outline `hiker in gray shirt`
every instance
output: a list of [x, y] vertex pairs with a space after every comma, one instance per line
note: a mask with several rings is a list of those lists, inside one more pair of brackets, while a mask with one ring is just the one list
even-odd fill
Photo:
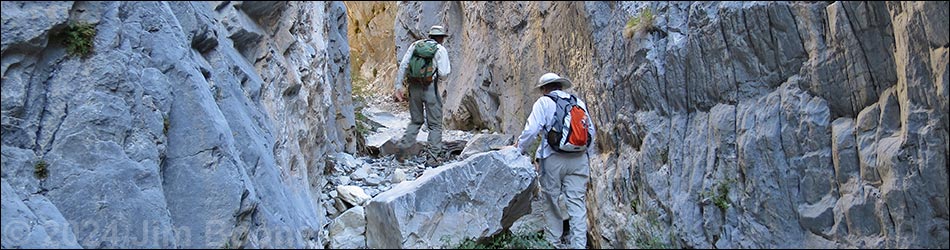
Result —
[[[587, 105], [575, 96], [564, 91], [573, 85], [570, 81], [553, 73], [548, 73], [541, 76], [535, 88], [544, 94], [533, 105], [532, 110], [525, 124], [524, 129], [514, 145], [524, 154], [535, 137], [540, 134], [542, 139], [535, 155], [540, 164], [539, 179], [544, 206], [545, 232], [545, 239], [558, 248], [566, 247], [575, 249], [586, 248], [587, 238], [587, 222], [585, 196], [590, 173], [589, 158], [592, 143], [595, 132], [592, 121], [587, 113]], [[561, 237], [564, 231], [563, 222], [567, 218], [569, 226], [567, 242], [561, 242]], [[562, 210], [557, 202], [560, 195], [564, 195], [567, 206], [566, 212]]]

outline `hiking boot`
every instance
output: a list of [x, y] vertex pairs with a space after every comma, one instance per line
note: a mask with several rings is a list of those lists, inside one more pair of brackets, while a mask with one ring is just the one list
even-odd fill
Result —
[[403, 140], [400, 140], [396, 142], [395, 147], [396, 152], [394, 153], [395, 157], [396, 160], [401, 163], [404, 163], [407, 158], [411, 158], [408, 153], [409, 149], [409, 147], [413, 145]]
[[439, 166], [444, 162], [444, 158], [440, 157], [438, 153], [434, 153], [429, 150], [425, 150], [423, 154], [425, 158], [425, 165], [427, 168], [431, 168]]
[[399, 148], [395, 154], [395, 160], [400, 163], [404, 163], [405, 158], [405, 154], [403, 149], [401, 148]]
[[441, 160], [440, 162], [437, 157], [435, 157], [430, 154], [425, 154], [425, 160], [424, 164], [426, 168], [433, 168], [438, 166], [441, 164]]
[[428, 158], [424, 164], [426, 168], [434, 168], [440, 166], [442, 162], [437, 159], [433, 158]]

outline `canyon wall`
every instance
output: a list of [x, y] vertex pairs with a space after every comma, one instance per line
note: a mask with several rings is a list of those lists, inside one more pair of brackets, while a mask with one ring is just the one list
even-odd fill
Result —
[[[326, 242], [326, 216], [320, 202], [326, 154], [355, 151], [354, 117], [350, 85], [346, 10], [342, 2], [17, 2], [2, 2], [2, 118], [3, 248], [34, 247], [130, 248], [321, 248]], [[96, 34], [86, 41], [74, 24], [90, 24]], [[69, 49], [87, 44], [90, 52], [82, 56]]]
[[[694, 248], [752, 248], [837, 247], [944, 248], [948, 246], [948, 90], [948, 4], [944, 2], [709, 2], [685, 3], [572, 2], [399, 2], [394, 27], [397, 59], [410, 42], [423, 38], [430, 25], [444, 25], [450, 34], [444, 45], [448, 48], [453, 72], [439, 88], [444, 100], [445, 122], [450, 129], [487, 130], [519, 134], [532, 104], [541, 95], [531, 88], [542, 73], [555, 72], [574, 81], [572, 90], [588, 103], [598, 131], [588, 201], [591, 245], [597, 247], [640, 247], [655, 243]], [[651, 22], [625, 35], [624, 29], [634, 17]]]

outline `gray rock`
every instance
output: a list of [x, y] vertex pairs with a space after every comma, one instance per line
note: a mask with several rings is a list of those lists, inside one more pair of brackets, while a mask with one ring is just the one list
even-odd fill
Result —
[[[350, 109], [350, 89], [342, 83], [348, 78], [348, 45], [340, 41], [345, 12], [342, 3], [283, 3], [281, 8], [264, 11], [261, 24], [228, 3], [128, 2], [74, 2], [51, 3], [3, 2], [3, 83], [2, 120], [3, 178], [11, 187], [31, 196], [24, 202], [42, 221], [58, 221], [55, 215], [84, 225], [73, 225], [74, 243], [57, 247], [79, 246], [87, 248], [176, 248], [183, 247], [308, 248], [322, 246], [326, 239], [320, 233], [328, 221], [323, 207], [317, 202], [327, 181], [323, 176], [324, 156], [345, 150], [346, 131], [356, 123], [331, 118]], [[46, 40], [63, 41], [66, 20], [96, 24], [91, 54], [84, 57], [67, 56], [61, 44]], [[48, 176], [39, 181], [32, 170], [39, 159], [46, 162]], [[25, 247], [4, 241], [4, 248]]]
[[466, 158], [471, 155], [478, 153], [499, 149], [505, 146], [514, 145], [515, 135], [491, 134], [478, 134], [473, 137], [472, 140], [468, 141], [463, 150], [459, 156], [461, 158]]
[[31, 195], [24, 199], [7, 183], [6, 179], [2, 179], [2, 211], [2, 226], [4, 233], [2, 240], [2, 244], [5, 248], [10, 247], [39, 248], [81, 248], [71, 230], [72, 226], [59, 212], [49, 200], [40, 195]]
[[350, 177], [353, 181], [354, 180], [360, 181], [365, 179], [370, 176], [369, 169], [370, 171], [370, 167], [365, 165], [357, 169], [351, 175], [350, 173]]
[[344, 212], [331, 223], [329, 231], [330, 243], [330, 248], [339, 249], [351, 249], [366, 248], [366, 240], [365, 236], [366, 226], [365, 214], [362, 206], [356, 206]]
[[[645, 232], [661, 232], [657, 240], [673, 247], [716, 248], [810, 248], [947, 247], [946, 217], [948, 138], [948, 60], [947, 2], [831, 2], [660, 2], [525, 2], [399, 3], [395, 26], [397, 56], [432, 23], [449, 26], [450, 33], [466, 34], [447, 38], [445, 45], [454, 61], [478, 63], [453, 63], [453, 72], [443, 83], [446, 128], [519, 133], [538, 95], [529, 85], [549, 70], [573, 80], [572, 91], [588, 103], [597, 133], [595, 149], [602, 154], [591, 156], [590, 239], [592, 248], [639, 248]], [[627, 22], [648, 8], [655, 15], [652, 28], [630, 38], [622, 35]]]
[[328, 218], [333, 218], [337, 217], [340, 212], [337, 209], [334, 203], [335, 199], [331, 199], [326, 204], [325, 202], [323, 206], [326, 211], [326, 216], [330, 217]]
[[66, 22], [69, 16], [68, 12], [73, 5], [73, 1], [51, 2], [30, 2], [30, 1], [18, 2], [10, 1], [2, 3], [2, 19], [3, 24], [2, 31], [4, 35], [2, 39], [2, 50], [7, 51], [8, 47], [15, 45], [21, 45], [28, 46], [28, 48], [35, 49], [46, 47], [50, 30], [56, 27], [62, 27]]
[[282, 9], [287, 7], [288, 3], [285, 1], [274, 2], [268, 1], [242, 1], [234, 6], [238, 8], [250, 16], [259, 19], [263, 19], [274, 15], [279, 14]]
[[366, 192], [366, 194], [370, 197], [374, 197], [381, 192], [380, 191], [380, 190], [374, 187], [367, 187]]
[[332, 204], [338, 213], [340, 212], [338, 211], [346, 211], [349, 207], [353, 207], [351, 206], [347, 206], [347, 204], [339, 197], [335, 198], [333, 198], [333, 202]]
[[382, 181], [382, 177], [374, 173], [367, 177], [365, 181], [367, 185], [374, 186], [375, 186], [379, 185]]
[[416, 181], [401, 183], [375, 197], [366, 205], [367, 227], [367, 246], [371, 248], [428, 248], [441, 247], [447, 239], [449, 244], [460, 242], [464, 237], [483, 238], [500, 232], [529, 211], [531, 193], [530, 184], [534, 181], [536, 174], [529, 160], [513, 149], [473, 155], [466, 160], [449, 164], [428, 171]]
[[[833, 161], [835, 168], [836, 181], [840, 189], [844, 187], [854, 180], [856, 183], [860, 177], [855, 129], [854, 119], [846, 118], [838, 118], [832, 124], [832, 150]], [[841, 192], [845, 192], [845, 190], [840, 190]]]
[[329, 163], [333, 164], [333, 168], [334, 172], [339, 173], [344, 173], [351, 172], [363, 166], [363, 162], [357, 159], [351, 155], [346, 153], [341, 152], [330, 155], [328, 158]]
[[350, 177], [346, 176], [342, 176], [338, 177], [337, 181], [339, 185], [349, 185], [351, 181]]

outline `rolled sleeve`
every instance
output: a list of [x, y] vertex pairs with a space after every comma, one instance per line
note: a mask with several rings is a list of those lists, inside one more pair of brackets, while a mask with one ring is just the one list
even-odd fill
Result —
[[441, 77], [445, 77], [451, 73], [451, 67], [449, 57], [448, 59], [447, 49], [441, 45], [438, 45], [438, 49], [436, 57], [434, 59], [437, 67], [439, 76]]

